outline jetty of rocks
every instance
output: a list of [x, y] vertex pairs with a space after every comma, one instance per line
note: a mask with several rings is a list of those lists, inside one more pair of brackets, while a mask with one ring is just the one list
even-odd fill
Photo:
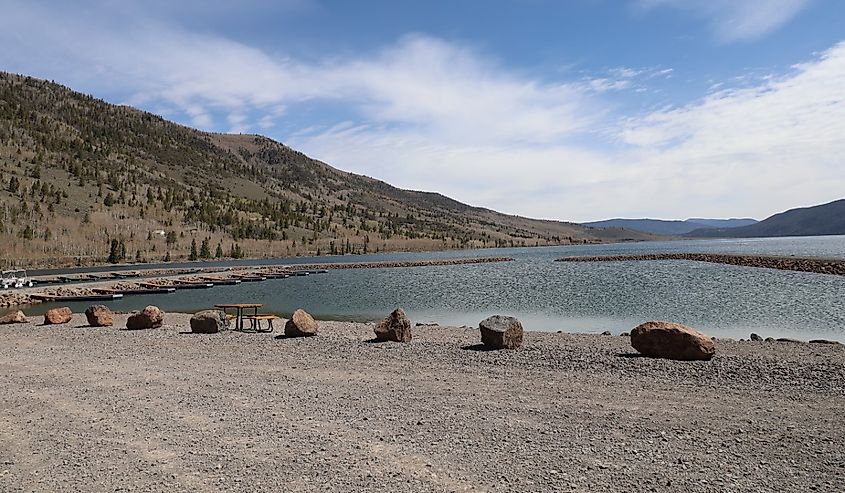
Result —
[[557, 262], [589, 262], [614, 261], [680, 260], [716, 263], [752, 267], [807, 272], [845, 276], [845, 259], [840, 259], [809, 257], [777, 256], [734, 254], [687, 253], [656, 253], [652, 254], [593, 256], [573, 256], [556, 259]]

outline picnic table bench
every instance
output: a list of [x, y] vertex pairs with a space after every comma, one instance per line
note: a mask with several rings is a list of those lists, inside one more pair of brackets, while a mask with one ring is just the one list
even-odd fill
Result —
[[[274, 332], [273, 320], [277, 318], [275, 315], [263, 314], [257, 314], [255, 315], [243, 316], [244, 320], [249, 320], [251, 323], [251, 330], [255, 330], [257, 332]], [[267, 329], [262, 330], [261, 325], [261, 321], [266, 321], [268, 326]]]
[[[253, 313], [252, 316], [258, 316], [258, 309], [264, 306], [263, 304], [251, 303], [238, 303], [236, 304], [215, 304], [214, 306], [221, 309], [228, 315], [227, 309], [233, 309], [236, 311], [235, 318], [235, 330], [243, 330], [243, 320], [248, 316], [244, 314], [245, 310], [253, 309]], [[253, 326], [256, 324], [253, 321]]]

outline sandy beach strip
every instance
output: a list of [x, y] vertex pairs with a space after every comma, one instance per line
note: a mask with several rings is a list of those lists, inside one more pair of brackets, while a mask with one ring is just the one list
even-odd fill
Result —
[[372, 324], [320, 322], [320, 335], [310, 338], [280, 339], [281, 320], [274, 334], [227, 332], [208, 335], [189, 334], [189, 315], [168, 313], [162, 329], [123, 331], [126, 315], [116, 315], [115, 328], [89, 328], [81, 314], [62, 327], [27, 324], [0, 326], [0, 490], [5, 491], [690, 491], [843, 491], [845, 482], [845, 348], [840, 345], [717, 341], [717, 356], [709, 362], [677, 362], [634, 356], [627, 337], [527, 332], [524, 347], [514, 351], [480, 351], [478, 329], [415, 326], [411, 344], [372, 343]]

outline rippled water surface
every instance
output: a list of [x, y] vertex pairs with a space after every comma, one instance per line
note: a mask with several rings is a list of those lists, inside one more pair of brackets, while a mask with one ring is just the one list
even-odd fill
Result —
[[[747, 337], [752, 330], [764, 336], [845, 339], [845, 277], [682, 261], [564, 263], [552, 261], [562, 256], [675, 252], [751, 253], [845, 258], [845, 236], [825, 237], [727, 240], [703, 240], [597, 245], [337, 257], [321, 259], [331, 262], [501, 255], [513, 257], [513, 262], [487, 264], [393, 269], [339, 270], [323, 274], [154, 296], [134, 296], [109, 304], [115, 310], [127, 310], [153, 303], [169, 311], [195, 311], [220, 303], [255, 302], [265, 304], [264, 310], [284, 315], [302, 307], [320, 319], [375, 320], [399, 305], [416, 321], [475, 326], [484, 317], [496, 313], [518, 316], [527, 329], [600, 332], [607, 329], [617, 333], [650, 319], [667, 319], [691, 325], [717, 336]], [[88, 303], [71, 304], [75, 310], [83, 310]], [[30, 311], [36, 313], [46, 308], [42, 306]], [[315, 259], [296, 259], [308, 263]]]

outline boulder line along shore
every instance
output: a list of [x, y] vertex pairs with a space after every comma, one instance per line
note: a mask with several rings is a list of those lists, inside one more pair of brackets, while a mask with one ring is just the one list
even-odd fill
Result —
[[262, 264], [245, 266], [197, 268], [187, 269], [183, 268], [163, 269], [159, 268], [143, 271], [138, 280], [90, 280], [70, 285], [57, 285], [37, 286], [33, 288], [0, 291], [0, 308], [41, 303], [51, 300], [37, 299], [31, 295], [72, 296], [91, 295], [108, 291], [121, 292], [145, 289], [141, 284], [166, 286], [178, 283], [180, 279], [198, 282], [208, 277], [224, 278], [228, 276], [238, 276], [247, 273], [253, 275], [281, 274], [288, 273], [294, 274], [299, 271], [353, 269], [396, 268], [465, 265], [513, 261], [508, 257], [474, 257], [462, 258], [391, 261], [350, 262], [295, 264], [276, 265]]
[[845, 276], [845, 259], [804, 257], [726, 254], [692, 253], [658, 253], [656, 254], [627, 255], [587, 256], [575, 256], [559, 258], [556, 262], [648, 261], [663, 260], [683, 260], [734, 265], [741, 266], [826, 274]]

